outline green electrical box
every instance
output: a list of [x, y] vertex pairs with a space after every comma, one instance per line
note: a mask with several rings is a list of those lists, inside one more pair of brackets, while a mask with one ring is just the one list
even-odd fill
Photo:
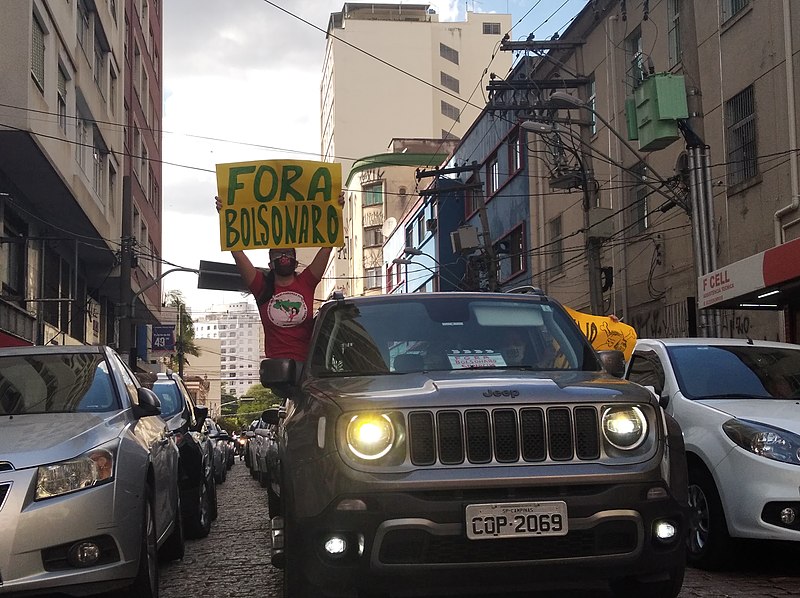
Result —
[[680, 137], [677, 121], [688, 117], [688, 110], [685, 87], [684, 76], [667, 73], [660, 73], [649, 76], [634, 91], [635, 112], [639, 143], [641, 151], [651, 151], [665, 148]]

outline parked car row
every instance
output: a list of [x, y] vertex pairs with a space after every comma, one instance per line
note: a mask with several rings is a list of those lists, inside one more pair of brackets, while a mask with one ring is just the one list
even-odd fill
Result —
[[232, 464], [229, 435], [208, 424], [206, 408], [195, 405], [179, 376], [161, 373], [146, 387], [111, 348], [99, 346], [49, 346], [0, 349], [0, 582], [0, 595], [56, 593], [79, 596], [114, 591], [130, 598], [158, 596], [159, 562], [182, 559], [185, 551], [184, 537], [199, 538], [208, 534], [217, 509], [215, 484], [220, 481], [216, 463], [224, 470]]
[[264, 412], [259, 419], [253, 420], [249, 428], [245, 433], [247, 455], [245, 459], [250, 471], [251, 476], [258, 481], [260, 485], [267, 489], [267, 503], [269, 516], [273, 517], [279, 514], [278, 497], [276, 492], [277, 484], [278, 451], [277, 447], [276, 424], [268, 423], [265, 418], [271, 409]]

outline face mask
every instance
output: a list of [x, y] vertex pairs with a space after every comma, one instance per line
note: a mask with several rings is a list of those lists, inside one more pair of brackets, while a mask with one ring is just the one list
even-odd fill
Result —
[[282, 256], [273, 261], [273, 268], [276, 274], [280, 276], [289, 276], [294, 273], [298, 262], [294, 259], [287, 256]]

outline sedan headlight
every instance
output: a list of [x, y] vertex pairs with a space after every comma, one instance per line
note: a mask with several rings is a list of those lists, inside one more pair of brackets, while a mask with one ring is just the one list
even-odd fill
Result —
[[108, 447], [97, 447], [73, 459], [38, 467], [35, 500], [45, 499], [96, 486], [113, 480], [114, 470], [115, 450]]
[[620, 405], [606, 408], [603, 413], [602, 420], [602, 431], [607, 441], [616, 448], [622, 450], [631, 450], [640, 446], [647, 436], [647, 421], [639, 406]]
[[743, 420], [731, 419], [723, 424], [723, 429], [727, 436], [739, 446], [752, 453], [770, 459], [786, 463], [800, 465], [800, 435], [760, 423]]
[[395, 440], [395, 430], [394, 425], [387, 414], [359, 414], [352, 416], [347, 426], [346, 435], [348, 448], [356, 456], [365, 460], [376, 460], [386, 455], [393, 447]]

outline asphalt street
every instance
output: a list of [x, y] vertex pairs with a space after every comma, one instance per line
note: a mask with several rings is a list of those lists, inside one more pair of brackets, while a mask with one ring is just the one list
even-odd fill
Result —
[[[161, 566], [161, 598], [185, 598], [189, 596], [207, 596], [215, 598], [240, 598], [244, 596], [257, 596], [261, 598], [277, 598], [281, 596], [282, 573], [271, 566], [269, 560], [269, 524], [266, 505], [266, 491], [251, 477], [245, 465], [237, 459], [236, 464], [228, 473], [227, 481], [218, 487], [219, 516], [207, 538], [187, 541], [185, 557], [182, 561]], [[738, 556], [725, 571], [711, 573], [688, 568], [680, 598], [738, 598], [742, 597], [781, 598], [788, 596], [800, 596], [800, 546], [763, 543], [745, 543], [738, 547]], [[508, 598], [606, 598], [611, 595], [600, 587], [589, 591], [566, 590], [520, 594]]]

